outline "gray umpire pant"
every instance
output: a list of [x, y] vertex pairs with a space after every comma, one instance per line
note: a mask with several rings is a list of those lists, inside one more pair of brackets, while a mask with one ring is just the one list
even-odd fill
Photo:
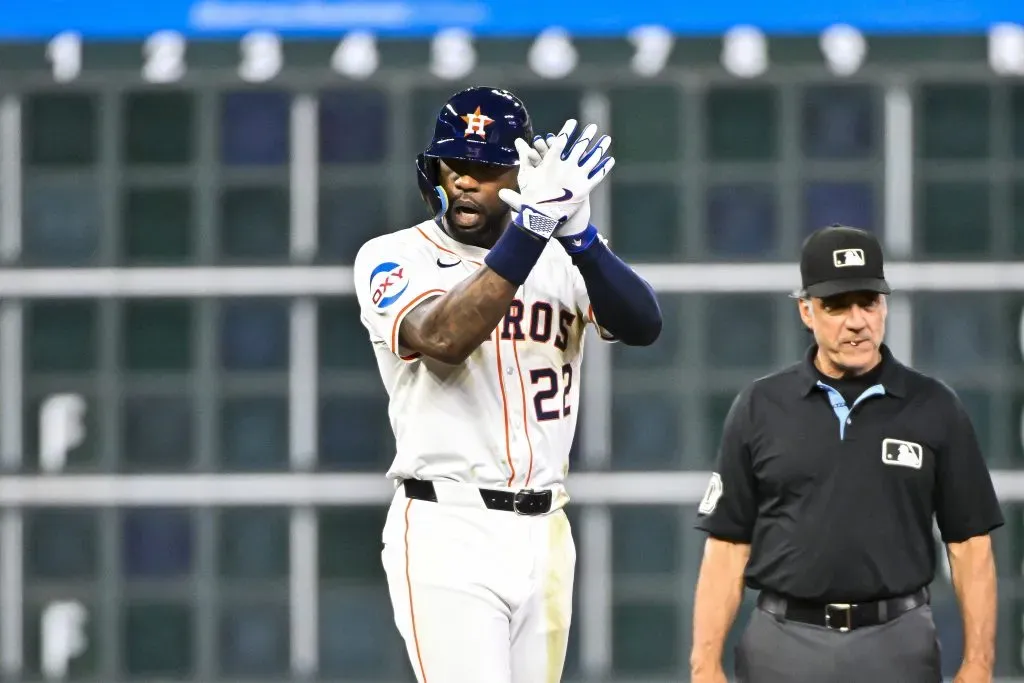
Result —
[[882, 625], [858, 628], [845, 633], [819, 626], [781, 620], [759, 608], [755, 608], [736, 648], [736, 680], [740, 683], [942, 683], [940, 649], [931, 608], [928, 604], [911, 610]]

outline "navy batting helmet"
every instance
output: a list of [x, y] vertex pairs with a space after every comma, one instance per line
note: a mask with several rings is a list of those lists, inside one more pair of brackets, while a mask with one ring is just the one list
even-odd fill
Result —
[[532, 123], [523, 101], [507, 90], [483, 86], [476, 86], [457, 92], [446, 103], [439, 112], [431, 142], [416, 159], [420, 192], [428, 205], [435, 221], [439, 223], [448, 207], [448, 199], [438, 180], [440, 159], [456, 159], [509, 167], [518, 166], [518, 153], [513, 142], [520, 137], [529, 142], [533, 139]]

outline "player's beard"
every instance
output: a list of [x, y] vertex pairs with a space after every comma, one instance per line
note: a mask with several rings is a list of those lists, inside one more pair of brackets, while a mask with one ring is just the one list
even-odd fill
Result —
[[506, 206], [496, 213], [486, 212], [482, 222], [470, 228], [459, 227], [451, 218], [453, 208], [449, 208], [444, 217], [444, 228], [448, 235], [457, 241], [467, 245], [490, 249], [500, 237], [511, 221], [511, 210]]

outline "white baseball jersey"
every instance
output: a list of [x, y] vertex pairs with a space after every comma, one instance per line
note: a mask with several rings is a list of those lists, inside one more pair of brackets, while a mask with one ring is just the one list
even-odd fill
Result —
[[488, 250], [455, 242], [431, 220], [413, 227], [371, 239], [361, 247], [354, 262], [354, 281], [363, 323], [367, 329], [389, 399], [389, 416], [396, 440], [396, 456], [386, 476], [391, 479], [417, 478], [465, 482], [487, 487], [562, 487], [577, 421], [581, 362], [586, 324], [595, 324], [584, 280], [561, 245], [552, 239], [492, 335], [460, 365], [453, 366], [424, 357], [400, 347], [397, 336], [402, 319], [419, 303], [448, 291], [483, 265]]

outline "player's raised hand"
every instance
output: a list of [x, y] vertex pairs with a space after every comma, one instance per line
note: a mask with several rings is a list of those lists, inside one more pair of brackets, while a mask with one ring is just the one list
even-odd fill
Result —
[[547, 148], [546, 143], [539, 147], [536, 140], [543, 140], [542, 136], [535, 136], [533, 148], [524, 138], [516, 138], [514, 142], [519, 158], [519, 167], [517, 181], [520, 194], [530, 186], [536, 170], [542, 160]]
[[[540, 163], [548, 149], [548, 145], [545, 136], [538, 135], [534, 137], [532, 148], [524, 138], [517, 138], [514, 142], [520, 161], [517, 181], [520, 194], [529, 186], [535, 170]], [[513, 211], [513, 220], [519, 221], [520, 217], [517, 211]], [[548, 134], [547, 138], [553, 138], [554, 134]], [[589, 221], [589, 210], [587, 214]], [[583, 209], [576, 213], [581, 213]]]
[[[524, 138], [517, 138], [514, 142], [520, 161], [517, 181], [520, 194], [528, 188], [532, 180], [536, 168], [542, 160], [548, 149], [548, 143], [544, 135], [535, 135], [532, 147]], [[554, 139], [554, 134], [549, 133], [546, 137], [550, 139]]]
[[[586, 204], [590, 193], [607, 175], [614, 165], [614, 158], [606, 154], [612, 140], [608, 135], [603, 136], [591, 145], [597, 132], [597, 125], [589, 124], [576, 139], [571, 139], [577, 128], [577, 120], [569, 119], [558, 134], [540, 143], [535, 139], [533, 149], [524, 141], [517, 143], [520, 159], [520, 175], [525, 184], [521, 183], [519, 193], [509, 189], [499, 191], [499, 197], [520, 215], [527, 206], [529, 216], [537, 215], [546, 219], [538, 222], [545, 232], [554, 221], [554, 227], [560, 227]], [[519, 220], [529, 222], [531, 218], [521, 218]]]
[[[571, 216], [555, 231], [554, 236], [559, 237], [576, 235], [586, 230], [589, 225], [591, 215], [590, 198], [589, 193], [578, 210]], [[555, 138], [554, 134], [549, 133], [545, 136], [535, 136], [533, 147], [538, 161], [548, 152], [550, 142]], [[531, 159], [535, 158], [531, 154]]]
[[538, 160], [543, 158], [549, 147], [549, 142], [554, 138], [554, 134], [549, 133], [545, 136], [538, 135], [534, 137], [533, 148], [538, 154]]

